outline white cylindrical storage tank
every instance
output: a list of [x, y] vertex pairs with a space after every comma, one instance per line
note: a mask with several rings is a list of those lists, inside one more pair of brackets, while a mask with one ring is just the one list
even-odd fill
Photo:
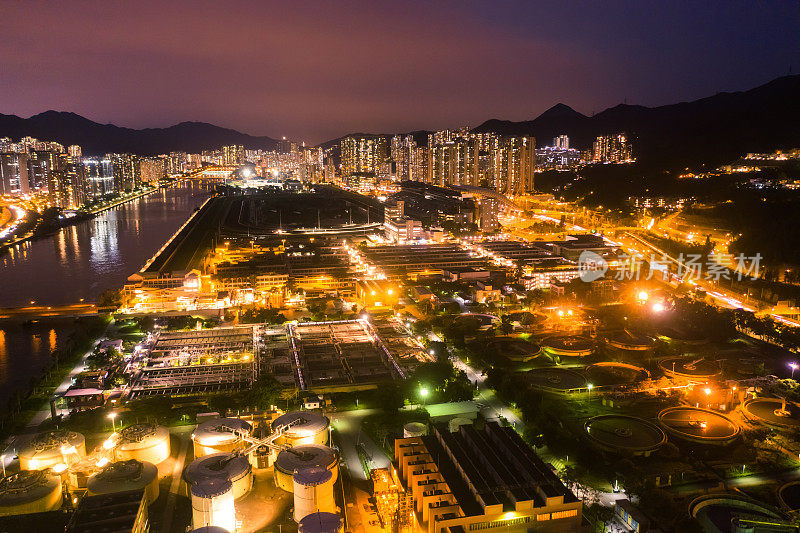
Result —
[[110, 494], [132, 490], [144, 489], [147, 496], [148, 503], [152, 504], [159, 497], [158, 471], [157, 467], [151, 463], [132, 460], [111, 463], [104, 467], [100, 472], [89, 478], [87, 484], [88, 494], [93, 495]]
[[451, 433], [458, 431], [461, 426], [466, 425], [472, 425], [473, 421], [467, 418], [459, 417], [451, 419], [448, 423], [448, 428]]
[[290, 446], [295, 446], [309, 444], [328, 444], [328, 430], [330, 423], [329, 419], [320, 413], [313, 411], [294, 411], [282, 415], [274, 420], [272, 424], [272, 428], [273, 432], [280, 432], [281, 436], [275, 442], [279, 444], [286, 444]]
[[423, 436], [427, 434], [428, 429], [426, 424], [419, 422], [410, 422], [405, 424], [403, 429], [404, 433], [404, 438], [415, 437]]
[[188, 485], [191, 486], [204, 479], [212, 477], [222, 477], [231, 480], [234, 498], [238, 499], [251, 490], [253, 481], [252, 466], [245, 456], [228, 453], [215, 453], [194, 460], [184, 471], [184, 478]]
[[59, 477], [42, 470], [22, 471], [7, 476], [0, 481], [0, 516], [19, 515], [57, 510], [62, 504], [62, 484]]
[[309, 468], [296, 472], [293, 476], [294, 498], [294, 520], [299, 523], [306, 516], [318, 512], [336, 512], [336, 508], [334, 496], [334, 484], [332, 471], [322, 468]]
[[147, 423], [128, 426], [120, 432], [120, 437], [115, 453], [118, 461], [133, 459], [140, 461], [152, 463], [157, 465], [167, 459], [170, 454], [170, 433], [165, 427]]
[[342, 533], [344, 529], [343, 526], [343, 521], [338, 514], [326, 512], [321, 512], [308, 515], [299, 522], [298, 529], [298, 533]]
[[224, 477], [215, 477], [201, 480], [191, 486], [192, 518], [192, 527], [196, 529], [207, 526], [221, 527], [229, 531], [235, 530], [235, 512], [232, 482]]
[[19, 453], [20, 470], [40, 470], [49, 468], [59, 463], [71, 464], [86, 456], [85, 437], [79, 433], [60, 429], [38, 433]]
[[235, 418], [220, 418], [207, 421], [198, 425], [192, 435], [192, 439], [194, 443], [194, 453], [196, 458], [219, 452], [233, 452], [245, 448], [248, 444], [240, 436], [252, 434], [252, 425], [243, 420]]
[[282, 450], [277, 456], [274, 466], [275, 483], [279, 488], [291, 493], [294, 489], [293, 474], [298, 471], [310, 468], [323, 468], [331, 471], [333, 483], [338, 477], [338, 456], [335, 450], [327, 446], [316, 444], [309, 444]]

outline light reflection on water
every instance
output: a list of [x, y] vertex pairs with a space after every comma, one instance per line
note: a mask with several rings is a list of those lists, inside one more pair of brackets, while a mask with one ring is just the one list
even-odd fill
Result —
[[[0, 256], [0, 307], [25, 306], [32, 300], [38, 305], [54, 305], [78, 303], [82, 297], [91, 302], [105, 289], [121, 287], [126, 278], [137, 271], [209, 195], [208, 187], [187, 185], [164, 189], [106, 212], [96, 218], [63, 229], [53, 236], [19, 246]], [[19, 321], [0, 321], [0, 410], [16, 391], [26, 392], [32, 380], [36, 380], [51, 360], [51, 350], [63, 346], [73, 328], [73, 319], [44, 319], [29, 325]]]
[[95, 218], [63, 229], [53, 236], [21, 245], [0, 256], [0, 307], [13, 307], [27, 305], [32, 299], [38, 305], [56, 305], [77, 303], [82, 298], [92, 302], [103, 290], [120, 287], [128, 276], [136, 272], [209, 195], [207, 188], [195, 185], [163, 189], [108, 211]]

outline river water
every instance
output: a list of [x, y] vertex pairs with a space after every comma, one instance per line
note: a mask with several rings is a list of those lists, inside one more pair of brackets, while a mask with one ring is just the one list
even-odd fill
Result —
[[[62, 229], [52, 236], [20, 245], [0, 255], [0, 307], [16, 307], [29, 305], [32, 300], [37, 305], [58, 305], [79, 303], [83, 299], [93, 302], [105, 289], [121, 287], [127, 277], [139, 269], [209, 196], [208, 187], [200, 184], [186, 184], [160, 190], [105, 212], [95, 218]], [[0, 407], [15, 391], [26, 389], [31, 378], [37, 378], [50, 359], [50, 350], [63, 345], [72, 329], [73, 320], [67, 319], [46, 319], [33, 324], [23, 325], [19, 322], [0, 321]]]

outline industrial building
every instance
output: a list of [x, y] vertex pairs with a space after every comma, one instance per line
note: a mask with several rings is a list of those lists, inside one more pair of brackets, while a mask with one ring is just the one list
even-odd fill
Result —
[[312, 390], [318, 393], [369, 388], [373, 388], [381, 381], [405, 377], [404, 372], [367, 320], [351, 320], [330, 322], [288, 324], [290, 343], [295, 361], [295, 367], [298, 385], [301, 390]]
[[533, 528], [537, 531], [560, 532], [580, 531], [582, 503], [511, 427], [502, 427], [494, 422], [487, 422], [482, 430], [470, 425], [462, 425], [452, 434], [446, 427], [434, 426], [430, 435], [397, 439], [395, 443], [395, 466], [408, 491], [412, 494], [416, 513], [426, 525], [428, 533], [462, 533], [488, 529], [512, 532], [522, 532]]
[[156, 333], [144, 346], [145, 351], [144, 364], [132, 375], [130, 399], [159, 395], [182, 395], [231, 390], [240, 390], [248, 387], [256, 380], [259, 371], [255, 354], [255, 327], [244, 327], [226, 327], [207, 330], [167, 331]]
[[81, 500], [67, 527], [67, 533], [129, 532], [134, 533], [147, 533], [150, 529], [148, 510], [148, 501], [143, 488], [109, 494], [86, 496]]
[[399, 279], [403, 274], [414, 277], [420, 274], [436, 274], [450, 268], [482, 267], [486, 265], [486, 260], [471, 253], [454, 244], [427, 244], [425, 245], [379, 245], [366, 247], [361, 250], [365, 262], [390, 279]]

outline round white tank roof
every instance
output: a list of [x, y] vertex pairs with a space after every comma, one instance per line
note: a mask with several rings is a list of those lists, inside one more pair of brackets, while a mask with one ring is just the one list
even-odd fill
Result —
[[308, 444], [306, 445], [301, 445], [279, 452], [275, 461], [275, 467], [279, 470], [290, 474], [303, 469], [318, 467], [328, 469], [332, 467], [338, 460], [336, 451], [328, 446], [316, 444]]
[[62, 429], [55, 429], [55, 430], [43, 432], [36, 435], [25, 449], [23, 453], [28, 452], [40, 453], [54, 449], [59, 450], [64, 446], [79, 446], [85, 442], [84, 436], [79, 433]]
[[308, 515], [299, 521], [299, 531], [302, 533], [335, 533], [341, 529], [342, 519], [338, 514], [326, 512], [316, 512]]
[[320, 413], [313, 411], [294, 411], [282, 415], [274, 420], [272, 424], [273, 432], [284, 426], [291, 425], [284, 431], [284, 435], [291, 438], [299, 438], [310, 435], [314, 435], [327, 430], [329, 425], [329, 419]]
[[194, 440], [203, 445], [220, 445], [237, 441], [239, 437], [237, 433], [251, 434], [253, 428], [251, 424], [243, 420], [235, 418], [220, 418], [218, 419], [209, 420], [198, 425], [192, 435]]
[[148, 448], [169, 438], [169, 432], [167, 428], [153, 424], [147, 423], [133, 425], [125, 428], [120, 433], [120, 447], [125, 450], [131, 450]]
[[34, 471], [21, 471], [7, 476], [0, 481], [0, 507], [9, 507], [36, 501], [50, 494], [60, 486], [60, 479], [56, 476], [50, 474], [46, 471], [32, 470]]
[[296, 471], [293, 475], [294, 482], [306, 486], [314, 486], [321, 485], [329, 481], [333, 476], [332, 472], [326, 468], [313, 467]]
[[213, 477], [223, 477], [234, 481], [245, 475], [253, 469], [245, 456], [222, 452], [211, 454], [197, 459], [190, 463], [187, 467], [184, 473], [184, 478], [188, 484], [192, 484], [196, 483], [203, 479]]
[[191, 495], [202, 498], [212, 498], [220, 496], [232, 490], [232, 483], [229, 479], [222, 477], [213, 477], [200, 480], [196, 483], [191, 485]]
[[103, 470], [93, 476], [88, 480], [87, 487], [89, 491], [98, 494], [114, 493], [143, 488], [158, 478], [158, 468], [151, 463], [131, 459], [108, 464]]

